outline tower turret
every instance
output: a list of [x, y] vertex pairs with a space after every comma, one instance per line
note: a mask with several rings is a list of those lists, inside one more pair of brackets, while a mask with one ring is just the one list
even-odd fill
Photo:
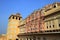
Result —
[[9, 17], [8, 22], [7, 35], [7, 40], [16, 40], [17, 36], [17, 35], [19, 32], [19, 28], [18, 27], [20, 24], [20, 22], [22, 19], [21, 15], [18, 13], [17, 14], [13, 14]]

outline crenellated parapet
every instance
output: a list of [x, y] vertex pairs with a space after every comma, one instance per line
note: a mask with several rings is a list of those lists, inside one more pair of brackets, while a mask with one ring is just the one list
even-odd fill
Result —
[[10, 19], [12, 19], [21, 20], [19, 19], [23, 17], [19, 16], [21, 15], [17, 13], [16, 15], [12, 14], [9, 18]]

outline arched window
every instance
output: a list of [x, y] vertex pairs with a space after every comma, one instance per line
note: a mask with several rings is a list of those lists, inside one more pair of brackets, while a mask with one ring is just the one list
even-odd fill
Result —
[[14, 20], [14, 15], [13, 18]]
[[16, 19], [17, 21], [17, 16]]
[[20, 21], [20, 16], [19, 19]]
[[56, 5], [52, 6], [55, 8], [56, 8]]

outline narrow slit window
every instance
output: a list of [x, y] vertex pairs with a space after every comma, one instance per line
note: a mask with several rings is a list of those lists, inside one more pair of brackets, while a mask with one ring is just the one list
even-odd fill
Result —
[[51, 29], [51, 24], [50, 27]]
[[53, 27], [54, 29], [54, 24]]
[[47, 28], [48, 30], [48, 25]]

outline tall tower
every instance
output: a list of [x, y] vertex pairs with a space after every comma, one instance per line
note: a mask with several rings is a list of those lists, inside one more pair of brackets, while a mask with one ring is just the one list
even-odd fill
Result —
[[18, 27], [20, 24], [20, 22], [22, 19], [21, 15], [18, 13], [14, 15], [13, 13], [9, 18], [8, 22], [7, 35], [7, 40], [16, 40], [17, 36], [17, 35], [19, 32], [19, 28]]

